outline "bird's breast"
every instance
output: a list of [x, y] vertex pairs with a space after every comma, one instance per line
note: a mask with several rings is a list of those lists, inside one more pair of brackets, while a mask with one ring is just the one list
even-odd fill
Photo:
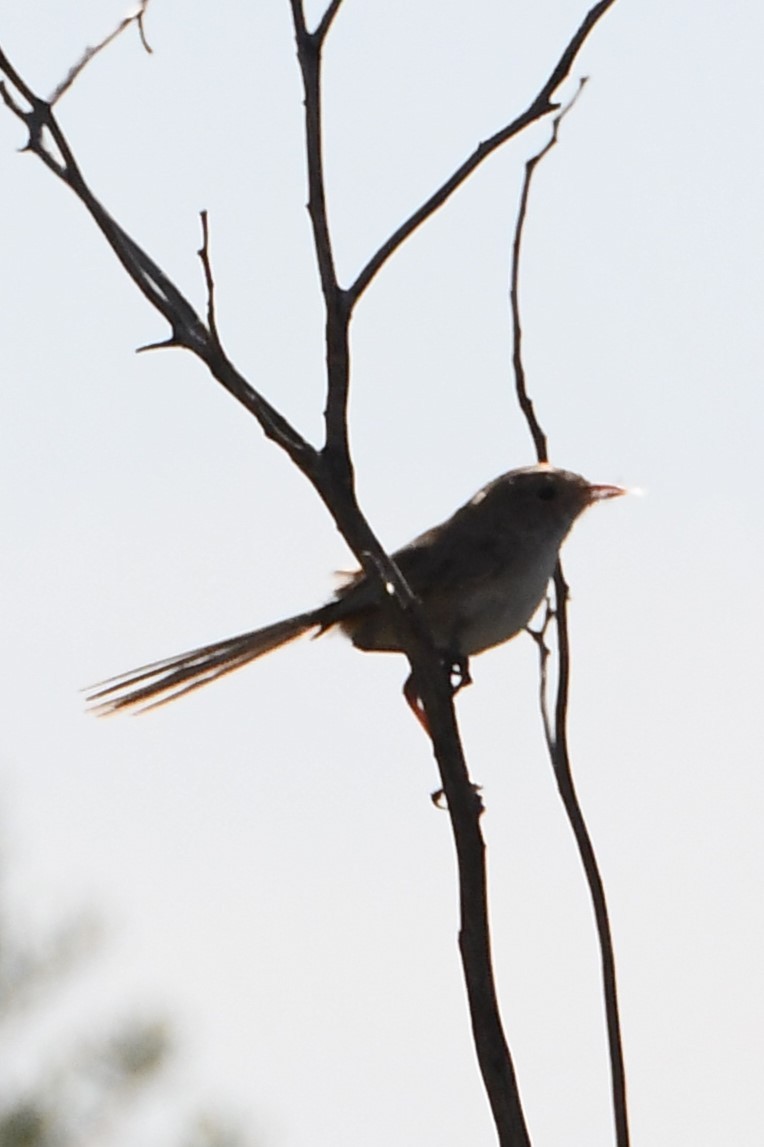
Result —
[[453, 647], [464, 656], [471, 656], [503, 643], [513, 637], [528, 624], [543, 598], [549, 577], [526, 579], [520, 582], [497, 579], [464, 595], [459, 604], [457, 625], [453, 637]]

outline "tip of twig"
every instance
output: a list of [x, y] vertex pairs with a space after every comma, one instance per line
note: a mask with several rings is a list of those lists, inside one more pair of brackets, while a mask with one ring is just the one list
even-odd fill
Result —
[[143, 345], [136, 348], [136, 353], [142, 353], [155, 350], [164, 349], [175, 349], [182, 348], [184, 344], [175, 337], [173, 336], [165, 340]]

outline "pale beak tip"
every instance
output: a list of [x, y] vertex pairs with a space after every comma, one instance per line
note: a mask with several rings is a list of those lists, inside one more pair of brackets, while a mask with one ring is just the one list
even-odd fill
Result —
[[600, 485], [592, 484], [589, 488], [589, 497], [592, 502], [609, 499], [622, 496], [632, 492], [628, 488], [612, 485]]

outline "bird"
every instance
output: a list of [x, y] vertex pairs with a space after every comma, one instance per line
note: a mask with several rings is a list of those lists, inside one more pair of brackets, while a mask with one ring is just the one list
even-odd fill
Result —
[[[507, 471], [483, 487], [447, 520], [425, 532], [391, 555], [394, 562], [418, 602], [435, 648], [449, 671], [458, 672], [461, 684], [469, 683], [468, 658], [512, 639], [527, 626], [544, 597], [558, 560], [560, 548], [579, 515], [594, 503], [626, 494], [622, 486], [592, 484], [579, 474], [543, 463]], [[312, 631], [316, 637], [337, 627], [361, 651], [405, 652], [396, 612], [385, 602], [385, 587], [361, 570], [350, 575], [327, 603], [257, 629], [154, 662], [100, 682], [88, 691], [87, 702], [98, 716], [159, 707], [224, 676]], [[426, 719], [411, 676], [404, 687], [405, 698], [426, 730]]]

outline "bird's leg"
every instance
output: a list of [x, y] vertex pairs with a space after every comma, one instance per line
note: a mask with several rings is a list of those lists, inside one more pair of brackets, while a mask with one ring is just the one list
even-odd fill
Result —
[[[441, 655], [441, 662], [447, 674], [453, 697], [464, 687], [473, 683], [469, 670], [468, 657], [461, 655], [447, 654]], [[428, 736], [432, 736], [424, 707], [416, 687], [413, 672], [407, 679], [403, 688], [403, 693], [407, 703], [416, 718]]]
[[417, 691], [413, 673], [408, 676], [403, 687], [403, 695], [412, 712], [428, 736], [431, 736], [429, 725], [426, 713], [420, 697]]
[[[441, 657], [441, 663], [447, 674], [453, 697], [462, 688], [472, 683], [467, 656], [446, 654]], [[428, 719], [412, 673], [404, 683], [403, 694], [411, 710], [425, 732], [432, 739]], [[444, 791], [440, 789], [431, 794], [431, 800], [438, 809], [446, 808]], [[481, 785], [472, 785], [474, 791], [482, 812]]]

